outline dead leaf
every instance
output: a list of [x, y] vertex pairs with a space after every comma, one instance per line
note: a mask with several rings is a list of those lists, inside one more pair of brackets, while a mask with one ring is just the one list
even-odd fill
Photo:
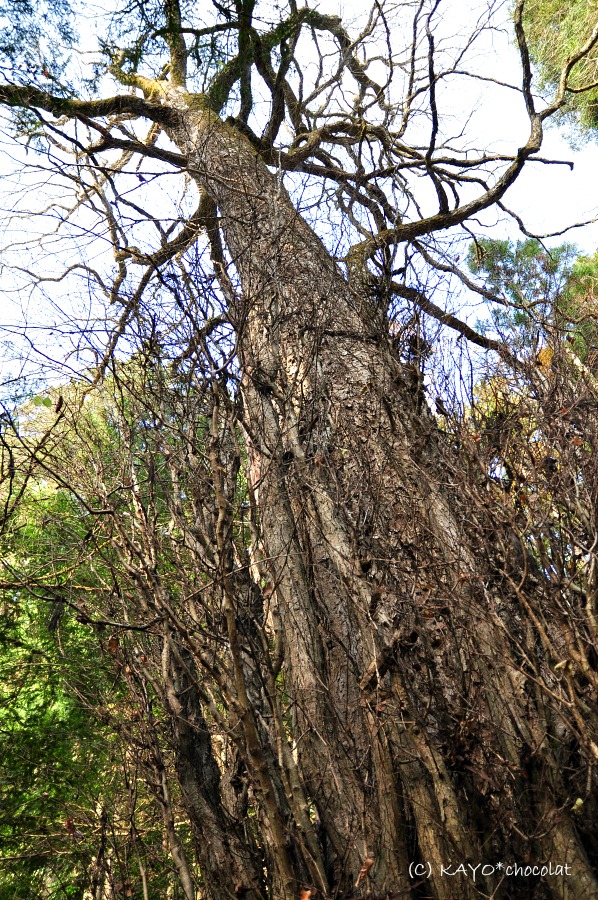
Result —
[[355, 886], [356, 888], [360, 886], [361, 881], [368, 877], [370, 869], [371, 869], [375, 862], [374, 858], [366, 857], [363, 864], [358, 876]]

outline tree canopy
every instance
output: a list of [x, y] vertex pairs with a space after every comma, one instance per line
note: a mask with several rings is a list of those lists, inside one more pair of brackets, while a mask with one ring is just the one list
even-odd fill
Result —
[[[527, 20], [532, 59], [538, 67], [541, 85], [545, 88], [554, 89], [560, 80], [562, 68], [577, 57], [591, 43], [595, 24], [595, 11], [590, 3], [580, 0], [566, 5], [554, 0], [543, 1], [529, 7]], [[598, 72], [595, 49], [591, 49], [575, 66], [575, 73], [568, 89], [563, 114], [579, 124], [586, 134], [591, 134], [598, 124]]]

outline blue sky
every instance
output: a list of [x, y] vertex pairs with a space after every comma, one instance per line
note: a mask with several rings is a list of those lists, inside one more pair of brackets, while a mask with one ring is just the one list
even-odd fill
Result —
[[[598, 167], [598, 146], [592, 142], [579, 142], [579, 149], [573, 149], [562, 130], [551, 126], [547, 131], [541, 155], [548, 158], [573, 161], [573, 172], [567, 166], [530, 163], [504, 200], [525, 222], [530, 231], [543, 234], [595, 218], [598, 211], [598, 193], [596, 182]], [[448, 128], [459, 134], [466, 124], [465, 132], [460, 139], [462, 144], [485, 150], [513, 154], [527, 139], [529, 125], [521, 95], [514, 90], [473, 79], [449, 80], [438, 98]], [[511, 41], [508, 19], [510, 4], [498, 3], [504, 27], [485, 32], [474, 46], [467, 61], [470, 71], [518, 86], [522, 77], [517, 53]], [[454, 34], [468, 35], [484, 7], [484, 3], [469, 4], [461, 0], [446, 0], [440, 7], [438, 38], [448, 55], [456, 44]], [[17, 306], [9, 297], [10, 275], [2, 273], [4, 292], [0, 307], [0, 324], [18, 320], [24, 307], [28, 307], [29, 320], [33, 325], [51, 321], [44, 317], [36, 299], [31, 304], [25, 291], [19, 297]], [[592, 254], [598, 247], [598, 224], [594, 223], [583, 228], [575, 229], [547, 243], [556, 244], [566, 240], [577, 244], [584, 253]], [[515, 224], [495, 210], [490, 210], [480, 219], [495, 237], [518, 237]], [[355, 31], [360, 22], [355, 0], [324, 0], [318, 5], [322, 12], [344, 13], [350, 31], [352, 18]], [[24, 150], [13, 145], [8, 156], [0, 153], [0, 174], [8, 173], [28, 161]], [[40, 221], [21, 219], [16, 227], [24, 244], [33, 243]], [[21, 181], [21, 190], [31, 184], [30, 197], [32, 206], [43, 196], [43, 187], [36, 188], [37, 179], [27, 176]], [[1, 205], [6, 211], [16, 195], [15, 181], [6, 181]], [[58, 245], [50, 264], [58, 268], [73, 261]], [[463, 313], [473, 325], [480, 316], [480, 308], [465, 307]], [[68, 314], [69, 297], [56, 291], [64, 313]], [[83, 258], [87, 252], [84, 240], [79, 250]], [[86, 302], [84, 297], [81, 315], [85, 315]], [[86, 33], [85, 42], [91, 42], [91, 33]], [[99, 246], [90, 252], [105, 252]], [[0, 149], [8, 150], [9, 144], [5, 142]]]

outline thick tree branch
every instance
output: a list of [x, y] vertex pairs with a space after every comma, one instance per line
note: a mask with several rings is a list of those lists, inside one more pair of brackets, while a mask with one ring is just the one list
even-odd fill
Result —
[[165, 36], [170, 52], [170, 76], [174, 85], [184, 87], [187, 79], [187, 50], [181, 28], [182, 21], [179, 0], [165, 0], [164, 8], [167, 21]]
[[50, 113], [58, 118], [65, 116], [76, 118], [83, 116], [92, 117], [103, 117], [126, 114], [142, 117], [157, 122], [164, 121], [167, 112], [163, 107], [131, 94], [122, 94], [111, 97], [88, 101], [54, 95], [31, 86], [6, 84], [0, 86], [0, 104], [14, 108], [38, 108]]
[[89, 147], [87, 152], [94, 153], [102, 152], [112, 149], [120, 149], [126, 152], [138, 154], [150, 158], [161, 160], [182, 169], [187, 168], [188, 160], [185, 155], [162, 149], [155, 146], [146, 144], [140, 141], [114, 137], [108, 130], [91, 121], [86, 116], [84, 120], [90, 127], [99, 131], [103, 136], [101, 141]]

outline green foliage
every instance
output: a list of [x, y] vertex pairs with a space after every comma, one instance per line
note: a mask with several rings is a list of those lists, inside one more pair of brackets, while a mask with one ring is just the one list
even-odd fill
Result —
[[33, 3], [28, 0], [1, 0], [0, 5], [0, 70], [11, 83], [35, 84], [45, 89], [50, 87], [55, 91], [68, 60], [68, 52], [75, 42], [75, 35], [72, 24], [72, 12], [69, 0], [43, 0]]
[[[538, 0], [526, 7], [525, 25], [533, 61], [539, 73], [541, 86], [553, 91], [557, 88], [561, 70], [569, 58], [577, 54], [590, 37], [598, 21], [597, 7], [593, 0], [570, 0], [566, 3], [561, 0]], [[598, 87], [581, 94], [568, 92], [564, 114], [579, 125], [587, 133], [598, 126]], [[570, 86], [576, 90], [598, 82], [598, 56], [596, 47], [574, 67]]]
[[[555, 350], [564, 344], [580, 363], [594, 363], [593, 355], [598, 347], [598, 252], [591, 257], [578, 255], [574, 245], [565, 244], [547, 251], [537, 240], [530, 239], [514, 243], [507, 240], [485, 239], [471, 245], [468, 254], [469, 269], [483, 279], [485, 284], [505, 304], [491, 307], [492, 324], [514, 348], [517, 352], [534, 357], [548, 348]], [[538, 356], [535, 363], [550, 365], [550, 358]]]
[[[83, 873], [80, 866], [81, 849], [67, 828], [67, 822], [79, 819], [80, 806], [100, 795], [101, 779], [106, 769], [106, 744], [92, 714], [83, 706], [69, 681], [80, 683], [94, 658], [89, 635], [73, 621], [62, 626], [59, 645], [56, 638], [45, 626], [48, 616], [48, 604], [17, 591], [10, 597], [5, 591], [0, 630], [0, 817], [0, 859], [9, 857], [10, 864], [0, 866], [0, 898], [62, 897], [80, 895]], [[68, 879], [70, 892], [60, 888]]]
[[591, 257], [580, 255], [574, 262], [570, 276], [559, 300], [559, 310], [564, 321], [569, 324], [567, 331], [567, 339], [577, 357], [583, 362], [592, 362], [591, 358], [598, 347], [598, 252]]
[[494, 306], [490, 310], [494, 326], [514, 345], [515, 350], [535, 353], [546, 340], [547, 331], [555, 322], [556, 305], [571, 277], [577, 252], [575, 246], [566, 243], [549, 251], [536, 239], [513, 242], [509, 240], [483, 239], [470, 246], [468, 254], [468, 266], [473, 273], [482, 277], [486, 285], [497, 297], [504, 298], [504, 305]]
[[[122, 673], [122, 665], [106, 647], [112, 640], [102, 624], [90, 624], [101, 617], [100, 605], [113, 560], [94, 540], [90, 513], [74, 491], [58, 483], [43, 469], [27, 482], [16, 511], [7, 523], [0, 541], [0, 900], [81, 898], [90, 885], [103, 883], [111, 896], [140, 896], [140, 868], [142, 864], [158, 896], [166, 896], [170, 868], [164, 857], [160, 814], [139, 773], [139, 764], [130, 745], [132, 723], [141, 719]], [[116, 492], [131, 493], [123, 488], [124, 474], [131, 480], [131, 455], [141, 484], [138, 495], [146, 501], [147, 473], [143, 471], [144, 433], [152, 430], [152, 421], [140, 421], [140, 407], [127, 398], [128, 415], [118, 414], [111, 391], [119, 391], [112, 380], [103, 392], [88, 400], [77, 419], [78, 434], [62, 420], [54, 431], [54, 460], [63, 477], [75, 484], [87, 479], [93, 500], [93, 486], [86, 466], [91, 458]], [[40, 393], [21, 406], [17, 427], [21, 439], [38, 443], [56, 423], [55, 399]], [[23, 467], [17, 441], [13, 448], [18, 482]], [[77, 389], [64, 387], [65, 403], [73, 402]], [[115, 496], [115, 507], [126, 503]]]
[[46, 397], [37, 396], [33, 398], [33, 404], [37, 407], [44, 406], [48, 408], [52, 406], [52, 402], [50, 398]]
[[[78, 513], [71, 497], [42, 480], [31, 483], [2, 538], [0, 576], [4, 585], [0, 595], [0, 857], [8, 860], [0, 869], [0, 898], [17, 898], [82, 896], [89, 851], [87, 832], [79, 839], [70, 823], [86, 820], [91, 833], [97, 826], [97, 803], [111, 794], [110, 736], [99, 726], [91, 706], [109, 676], [97, 659], [97, 638], [65, 611], [66, 597], [60, 592], [61, 570], [76, 558], [76, 546], [82, 530], [72, 527]], [[47, 411], [47, 398], [35, 397], [32, 408]]]

